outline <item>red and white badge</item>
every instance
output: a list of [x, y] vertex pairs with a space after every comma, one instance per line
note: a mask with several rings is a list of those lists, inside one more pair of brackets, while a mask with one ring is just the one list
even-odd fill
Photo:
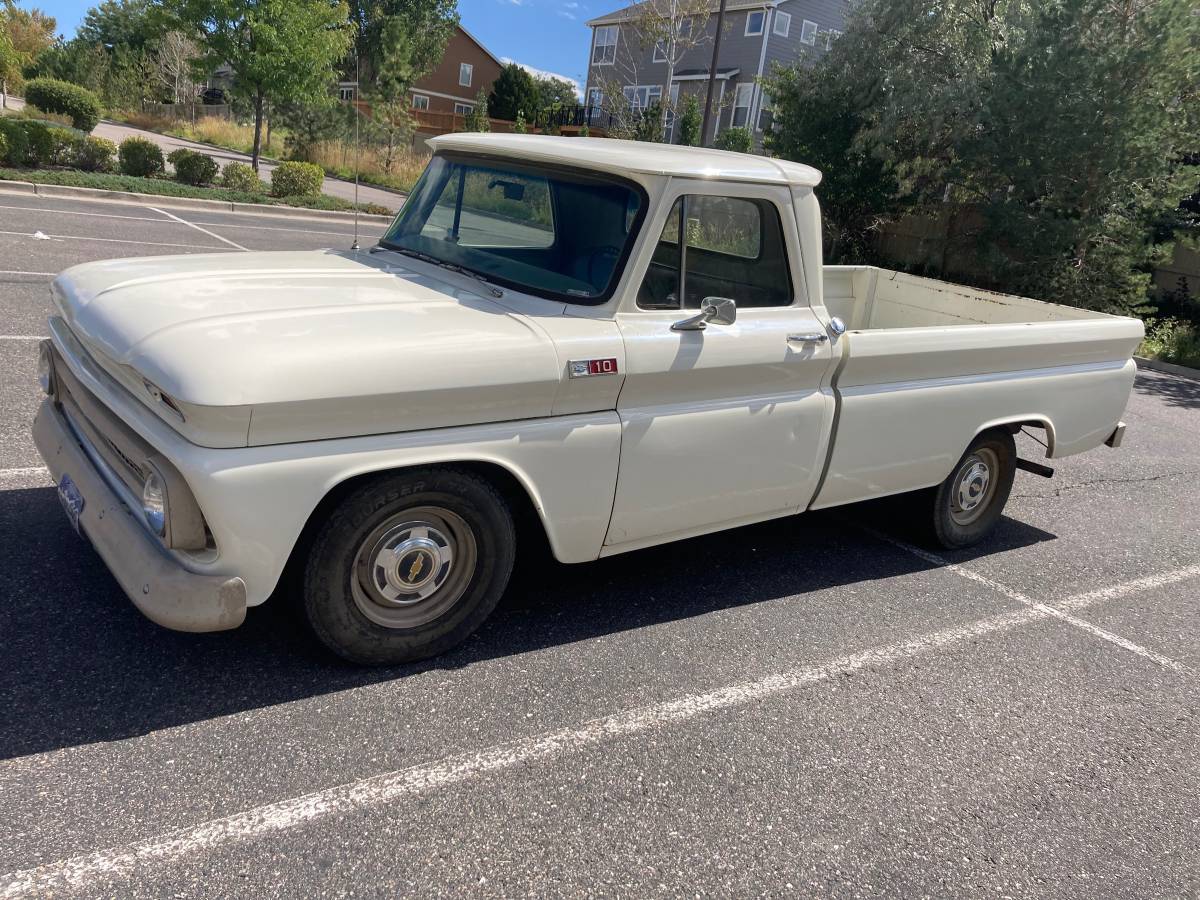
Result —
[[574, 378], [618, 374], [618, 364], [616, 358], [601, 358], [599, 359], [577, 360], [569, 361], [568, 365], [569, 377]]

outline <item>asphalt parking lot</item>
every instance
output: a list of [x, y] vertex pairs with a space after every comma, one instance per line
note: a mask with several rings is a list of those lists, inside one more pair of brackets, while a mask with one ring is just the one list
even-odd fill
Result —
[[[27, 432], [40, 396], [35, 380], [36, 339], [45, 333], [51, 275], [76, 262], [114, 256], [349, 246], [348, 223], [0, 195], [0, 896], [845, 896], [1200, 897], [1200, 381], [1141, 372], [1128, 408], [1125, 445], [1058, 461], [1053, 481], [1020, 472], [1006, 516], [989, 542], [965, 552], [934, 555], [911, 544], [894, 504], [871, 504], [757, 526], [579, 566], [527, 565], [492, 619], [460, 650], [422, 665], [390, 670], [348, 669], [318, 649], [284, 598], [252, 611], [242, 629], [208, 636], [170, 633], [141, 618], [64, 516]], [[362, 229], [365, 247], [383, 230], [374, 222]]]

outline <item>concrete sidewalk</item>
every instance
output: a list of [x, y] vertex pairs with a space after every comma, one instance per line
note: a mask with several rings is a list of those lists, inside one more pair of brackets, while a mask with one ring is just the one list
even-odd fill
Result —
[[[93, 130], [92, 134], [119, 143], [129, 137], [135, 136], [149, 139], [161, 147], [165, 155], [176, 149], [185, 148], [203, 153], [217, 160], [220, 165], [233, 161], [249, 163], [251, 157], [247, 154], [145, 130], [126, 125], [104, 120]], [[406, 195], [374, 186], [360, 185], [357, 194], [358, 203], [374, 203], [395, 213], [402, 204]], [[322, 193], [349, 201], [355, 202], [355, 186], [352, 182], [326, 177], [323, 182]], [[260, 175], [269, 182], [275, 163], [260, 161]], [[10, 108], [21, 109], [25, 105], [23, 100], [10, 96], [7, 101]]]

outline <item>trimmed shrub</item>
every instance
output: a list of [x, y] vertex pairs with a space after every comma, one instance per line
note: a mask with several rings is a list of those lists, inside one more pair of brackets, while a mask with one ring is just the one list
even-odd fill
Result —
[[288, 161], [280, 164], [272, 173], [271, 195], [277, 197], [286, 197], [319, 194], [323, 183], [324, 171], [319, 165], [295, 161]]
[[175, 173], [176, 180], [182, 183], [198, 186], [210, 184], [216, 179], [219, 169], [217, 162], [211, 157], [204, 154], [188, 151], [174, 161]]
[[745, 153], [751, 153], [753, 146], [753, 136], [747, 127], [735, 126], [726, 129], [718, 136], [714, 144], [717, 149]]
[[196, 152], [188, 148], [181, 147], [172, 151], [166, 155], [166, 161], [173, 166], [177, 165], [179, 161]]
[[45, 161], [48, 165], [64, 167], [73, 167], [83, 140], [83, 134], [64, 128], [49, 128], [49, 150]]
[[90, 136], [85, 136], [77, 149], [74, 164], [79, 169], [89, 172], [114, 172], [117, 167], [116, 160], [118, 149], [115, 143], [107, 139]]
[[261, 194], [266, 193], [265, 187], [249, 164], [233, 161], [225, 165], [221, 175], [221, 185], [228, 189], [246, 193]]
[[74, 126], [82, 131], [89, 132], [97, 126], [103, 110], [99, 98], [92, 92], [87, 89], [71, 83], [48, 78], [37, 78], [25, 83], [25, 100], [36, 107], [51, 113], [63, 114], [71, 117]]
[[15, 119], [6, 117], [0, 117], [0, 138], [4, 138], [5, 150], [1, 158], [10, 165], [21, 166], [26, 165], [26, 159], [28, 140], [25, 134], [23, 125]]
[[121, 142], [119, 149], [120, 171], [127, 175], [146, 177], [162, 172], [165, 164], [162, 152], [158, 145], [148, 139], [137, 137], [130, 137]]
[[23, 120], [19, 124], [26, 138], [24, 154], [25, 158], [23, 164], [32, 167], [39, 167], [47, 164], [53, 155], [54, 143], [51, 127], [42, 122], [30, 120]]
[[8, 143], [4, 133], [0, 131], [0, 163], [8, 163]]

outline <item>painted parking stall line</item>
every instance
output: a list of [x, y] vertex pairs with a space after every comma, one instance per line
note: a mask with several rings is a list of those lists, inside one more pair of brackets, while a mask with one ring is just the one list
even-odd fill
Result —
[[[202, 245], [153, 241], [55, 234], [51, 235], [45, 235], [40, 232], [32, 233], [28, 232], [0, 231], [0, 235], [20, 237], [25, 237], [58, 242], [75, 241], [109, 243], [153, 247], [160, 247], [213, 250], [220, 249], [209, 245]], [[50, 273], [26, 273], [30, 274], [52, 274]], [[43, 234], [42, 238], [37, 238], [37, 234]]]
[[167, 211], [153, 207], [146, 207], [176, 222], [180, 223], [225, 243], [241, 251], [249, 252], [248, 248], [205, 228], [184, 219]]
[[1010, 599], [1064, 622], [1170, 670], [1183, 674], [1197, 674], [1192, 668], [1184, 664], [1077, 617], [1061, 608], [1046, 604], [971, 570], [953, 563], [935, 554], [873, 529], [864, 527], [866, 532], [933, 565], [980, 584]]
[[0, 270], [0, 276], [6, 275], [23, 276], [34, 276], [47, 277], [51, 278], [56, 277], [58, 273], [54, 272], [33, 271], [23, 270]]
[[[456, 785], [523, 765], [552, 760], [609, 742], [685, 722], [706, 714], [749, 705], [839, 677], [898, 662], [906, 659], [1062, 616], [1061, 610], [1029, 600], [1023, 608], [811, 665], [656, 704], [622, 711], [572, 726], [360, 780], [254, 808], [233, 815], [178, 829], [148, 840], [97, 851], [0, 876], [0, 898], [22, 898], [84, 888], [98, 879], [128, 877], [140, 866], [163, 865], [225, 846], [266, 836], [332, 817], [381, 806], [403, 798]], [[1071, 598], [1077, 609], [1194, 576], [1200, 566], [1192, 566]], [[980, 575], [972, 579], [1015, 596], [1024, 596]], [[1177, 664], [1172, 670], [1191, 673]]]

